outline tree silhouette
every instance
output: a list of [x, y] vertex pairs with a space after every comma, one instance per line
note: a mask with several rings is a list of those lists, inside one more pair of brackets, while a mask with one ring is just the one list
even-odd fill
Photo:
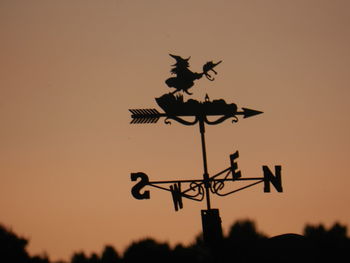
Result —
[[11, 231], [5, 228], [4, 226], [0, 225], [0, 262], [12, 262], [25, 263], [29, 262], [29, 256], [27, 252], [25, 247], [27, 246], [28, 242], [26, 239], [19, 237]]
[[88, 263], [89, 261], [89, 260], [86, 256], [84, 252], [80, 252], [73, 254], [73, 255], [71, 259], [71, 263]]
[[254, 221], [248, 219], [246, 220], [240, 220], [233, 224], [230, 229], [228, 237], [227, 237], [230, 241], [235, 242], [248, 242], [265, 239], [268, 237], [264, 234], [258, 232]]
[[92, 254], [89, 259], [88, 262], [91, 263], [99, 263], [100, 261], [100, 260], [97, 254], [96, 253], [92, 253]]
[[152, 239], [148, 238], [137, 242], [132, 243], [126, 250], [124, 254], [124, 259], [123, 257], [124, 262], [142, 262], [140, 261], [147, 262], [171, 262], [171, 252], [168, 244], [164, 243], [159, 243]]
[[[179, 244], [172, 249], [167, 243], [162, 243], [150, 238], [131, 243], [124, 252], [122, 258], [118, 253], [111, 245], [106, 245], [100, 254], [92, 253], [89, 257], [83, 252], [74, 253], [68, 263], [106, 263], [159, 262], [165, 262], [169, 263], [182, 262], [200, 263], [223, 262], [267, 262], [271, 263], [276, 262], [350, 262], [350, 240], [347, 234], [347, 227], [338, 223], [333, 224], [331, 227], [327, 228], [323, 225], [305, 225], [303, 235], [291, 234], [285, 234], [269, 238], [264, 234], [257, 230], [254, 221], [248, 220], [239, 220], [232, 225], [228, 233], [220, 245], [212, 247], [207, 247], [204, 242], [201, 235], [197, 236], [193, 244], [186, 246]], [[20, 237], [6, 228], [0, 225], [0, 262], [8, 263], [50, 263], [49, 259], [46, 255], [40, 256], [30, 256], [26, 249], [28, 242], [25, 238]]]
[[50, 261], [46, 255], [42, 256], [38, 256], [30, 257], [26, 249], [27, 244], [28, 246], [28, 240], [22, 237], [20, 237], [2, 225], [0, 225], [0, 262], [19, 263], [49, 263]]
[[334, 225], [327, 230], [324, 225], [311, 226], [313, 225], [306, 225], [304, 229], [304, 235], [313, 245], [316, 253], [317, 260], [323, 260], [331, 262], [341, 261], [344, 262], [349, 262], [350, 258], [349, 252], [350, 246], [350, 240], [347, 236], [347, 227], [340, 224], [336, 222]]
[[196, 250], [196, 246], [192, 246], [186, 247], [180, 244], [177, 244], [173, 250], [172, 255], [172, 261], [175, 262], [198, 262], [198, 260], [199, 254], [197, 248]]
[[[229, 262], [233, 260], [237, 262], [251, 262], [259, 259], [254, 256], [261, 255], [263, 251], [262, 252], [263, 243], [267, 238], [264, 234], [258, 231], [254, 221], [246, 219], [248, 220], [239, 220], [234, 223], [231, 227], [229, 231], [228, 235], [225, 239], [225, 244], [221, 252], [224, 258], [223, 261]], [[254, 253], [251, 252], [254, 251]]]
[[120, 258], [116, 250], [111, 246], [107, 245], [106, 247], [105, 245], [104, 251], [102, 252], [101, 261], [99, 262], [104, 263], [116, 263], [120, 262]]

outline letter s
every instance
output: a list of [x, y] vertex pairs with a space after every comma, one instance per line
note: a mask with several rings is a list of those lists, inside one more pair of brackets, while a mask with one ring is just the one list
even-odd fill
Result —
[[131, 181], [135, 181], [139, 178], [141, 178], [141, 180], [132, 187], [131, 192], [134, 198], [141, 200], [144, 199], [150, 199], [150, 194], [148, 190], [141, 193], [140, 192], [142, 188], [149, 184], [149, 180], [147, 175], [145, 173], [139, 172], [137, 173], [131, 173]]

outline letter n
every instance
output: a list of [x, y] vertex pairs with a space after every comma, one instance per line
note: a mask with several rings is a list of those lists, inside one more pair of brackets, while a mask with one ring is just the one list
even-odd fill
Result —
[[272, 184], [278, 192], [283, 192], [281, 178], [281, 167], [281, 166], [279, 165], [275, 166], [275, 176], [267, 166], [263, 166], [264, 178], [264, 192], [270, 192], [270, 183], [272, 183]]

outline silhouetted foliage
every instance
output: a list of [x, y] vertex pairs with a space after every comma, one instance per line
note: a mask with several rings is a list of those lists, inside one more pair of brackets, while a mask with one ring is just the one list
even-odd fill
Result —
[[116, 263], [120, 262], [120, 258], [116, 250], [111, 246], [105, 246], [105, 248], [103, 252], [102, 251], [101, 259], [100, 263]]
[[174, 247], [172, 255], [173, 262], [197, 262], [198, 260], [198, 254], [196, 250], [192, 247], [184, 247], [183, 245], [179, 244]]
[[0, 262], [16, 262], [20, 263], [25, 262], [29, 262], [29, 256], [25, 248], [29, 242], [25, 239], [19, 237], [11, 231], [0, 225]]
[[314, 262], [314, 252], [310, 244], [304, 236], [290, 233], [291, 234], [286, 234], [280, 235], [267, 239], [263, 246], [265, 252], [263, 255], [262, 259], [267, 262]]
[[81, 252], [73, 254], [72, 258], [71, 259], [71, 263], [88, 263], [89, 261], [84, 252]]
[[47, 256], [38, 256], [30, 257], [27, 251], [26, 252], [26, 247], [28, 243], [27, 239], [20, 237], [4, 226], [0, 225], [0, 262], [29, 263], [48, 263], [50, 262]]
[[[239, 220], [232, 225], [229, 231], [228, 235], [225, 239], [225, 248], [223, 252], [226, 261], [229, 261], [230, 257], [232, 260], [233, 250], [235, 257], [235, 261], [242, 262], [255, 260], [255, 254], [261, 255], [262, 251], [261, 252], [263, 243], [267, 238], [264, 234], [258, 231], [254, 222], [250, 220]], [[256, 251], [252, 254], [251, 251]]]
[[124, 262], [142, 262], [140, 261], [148, 262], [152, 261], [153, 262], [169, 262], [169, 259], [171, 259], [171, 251], [168, 244], [164, 243], [158, 243], [152, 239], [145, 239], [138, 242], [132, 243], [126, 250], [124, 254], [124, 259], [123, 257]]
[[[212, 247], [207, 247], [204, 243], [201, 235], [197, 236], [193, 244], [186, 246], [179, 244], [172, 249], [167, 243], [160, 243], [153, 239], [149, 238], [134, 242], [127, 247], [122, 257], [118, 253], [111, 245], [106, 245], [100, 254], [92, 253], [89, 257], [83, 252], [78, 252], [73, 254], [69, 262], [72, 263], [117, 263], [148, 262], [165, 262], [169, 263], [176, 262], [206, 263], [217, 262], [328, 262], [349, 262], [350, 240], [347, 234], [347, 227], [338, 223], [336, 223], [328, 229], [323, 225], [306, 225], [304, 229], [303, 235], [291, 234], [285, 234], [269, 238], [258, 230], [254, 222], [250, 220], [241, 220], [234, 223], [231, 227], [227, 235], [219, 245]], [[28, 242], [25, 238], [19, 237], [11, 231], [0, 225], [0, 262], [19, 263], [50, 263], [49, 258], [45, 255], [31, 257], [26, 250]]]
[[45, 255], [43, 256], [35, 256], [30, 259], [30, 262], [33, 263], [50, 263], [50, 262], [49, 258]]
[[118, 253], [112, 246], [108, 245], [107, 245], [102, 252], [100, 257], [98, 254], [94, 253], [91, 254], [90, 257], [86, 256], [84, 252], [75, 252], [71, 258], [71, 263], [116, 263], [121, 262], [121, 260]]
[[99, 263], [100, 261], [100, 260], [97, 254], [93, 253], [89, 259], [88, 262], [91, 263]]
[[232, 242], [242, 243], [243, 242], [249, 242], [257, 240], [265, 239], [268, 237], [263, 234], [264, 233], [259, 233], [256, 228], [256, 226], [254, 222], [250, 220], [239, 220], [231, 226], [229, 233], [227, 238]]
[[350, 240], [347, 236], [347, 227], [343, 226], [338, 223], [336, 223], [327, 230], [323, 225], [312, 226], [307, 224], [304, 229], [304, 236], [313, 244], [316, 256], [316, 260], [320, 260], [334, 262], [349, 262], [350, 258], [349, 252], [350, 250]]

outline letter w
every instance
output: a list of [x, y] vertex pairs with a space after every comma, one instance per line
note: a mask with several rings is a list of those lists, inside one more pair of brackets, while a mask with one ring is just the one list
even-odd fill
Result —
[[175, 207], [175, 211], [179, 211], [178, 210], [183, 208], [183, 205], [181, 191], [181, 186], [180, 182], [179, 182], [175, 184], [170, 186], [170, 190], [172, 194], [174, 206]]

